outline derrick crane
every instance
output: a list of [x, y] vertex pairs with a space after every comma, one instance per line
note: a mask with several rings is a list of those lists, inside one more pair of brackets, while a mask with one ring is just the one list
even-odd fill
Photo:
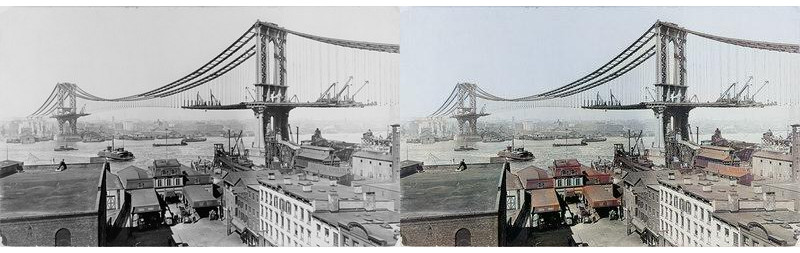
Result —
[[350, 96], [345, 96], [345, 100], [349, 101], [350, 102], [354, 102], [354, 98], [369, 82], [370, 81], [366, 81], [351, 95], [347, 94]]

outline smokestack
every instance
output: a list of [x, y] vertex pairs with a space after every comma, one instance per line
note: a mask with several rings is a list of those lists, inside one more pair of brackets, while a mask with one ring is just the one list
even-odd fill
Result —
[[791, 154], [793, 159], [792, 171], [792, 175], [795, 182], [800, 181], [800, 124], [792, 124], [792, 139]]
[[354, 185], [353, 190], [355, 194], [359, 194], [363, 193], [363, 190], [361, 186], [355, 186]]
[[400, 140], [399, 133], [398, 129], [400, 125], [398, 124], [391, 124], [392, 131], [391, 136], [392, 140], [392, 144], [390, 153], [392, 157], [392, 176], [393, 180], [399, 180], [400, 152]]

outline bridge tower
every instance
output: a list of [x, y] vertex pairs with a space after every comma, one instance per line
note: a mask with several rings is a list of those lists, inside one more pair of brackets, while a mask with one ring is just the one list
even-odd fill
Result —
[[59, 133], [57, 137], [58, 141], [80, 141], [81, 139], [77, 130], [77, 118], [90, 115], [81, 111], [77, 111], [76, 97], [75, 92], [75, 85], [70, 83], [58, 83], [57, 86], [59, 91], [56, 95], [57, 103], [56, 111], [51, 117], [57, 120], [59, 128]]
[[452, 117], [456, 119], [458, 123], [459, 131], [458, 141], [467, 141], [465, 142], [479, 141], [480, 137], [477, 130], [477, 119], [484, 116], [488, 116], [489, 114], [482, 111], [478, 112], [476, 102], [476, 85], [469, 83], [459, 83], [457, 86], [460, 91], [457, 96], [458, 102], [455, 113]]
[[275, 156], [283, 154], [280, 149], [286, 145], [279, 145], [279, 141], [290, 141], [288, 120], [289, 113], [294, 107], [287, 101], [286, 94], [288, 87], [286, 81], [286, 41], [287, 31], [272, 23], [257, 21], [255, 30], [256, 34], [256, 64], [257, 72], [255, 86], [257, 101], [251, 107], [259, 121], [259, 133], [263, 138], [266, 160], [266, 166], [270, 167]]
[[687, 92], [688, 86], [686, 82], [687, 78], [685, 49], [687, 31], [680, 29], [676, 29], [677, 25], [658, 21], [656, 29], [656, 80], [655, 84], [657, 93], [656, 98], [659, 100], [650, 107], [660, 121], [661, 141], [665, 150], [666, 165], [671, 168], [673, 159], [678, 153], [677, 141], [690, 141], [688, 118], [689, 112], [695, 107], [688, 103]]
[[791, 137], [792, 135], [790, 151], [793, 163], [792, 168], [792, 177], [795, 182], [800, 182], [800, 123], [791, 125], [792, 128]]

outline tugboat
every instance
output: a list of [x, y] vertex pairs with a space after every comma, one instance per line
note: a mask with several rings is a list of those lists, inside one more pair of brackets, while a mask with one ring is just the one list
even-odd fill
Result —
[[507, 147], [506, 149], [498, 152], [498, 156], [506, 158], [515, 161], [530, 161], [536, 157], [530, 152], [525, 150], [524, 147], [514, 147], [514, 140], [512, 137], [512, 145]]
[[106, 149], [98, 152], [98, 156], [101, 157], [107, 158], [111, 160], [120, 161], [129, 161], [134, 159], [135, 157], [133, 153], [125, 150], [124, 148], [114, 148], [114, 139], [112, 139], [112, 145], [107, 147]]
[[468, 145], [462, 145], [454, 149], [454, 151], [466, 151], [477, 150], [477, 148], [466, 146]]
[[53, 150], [56, 151], [65, 151], [78, 150], [78, 149], [73, 147], [69, 147], [69, 146], [65, 144], [66, 145], [61, 145]]

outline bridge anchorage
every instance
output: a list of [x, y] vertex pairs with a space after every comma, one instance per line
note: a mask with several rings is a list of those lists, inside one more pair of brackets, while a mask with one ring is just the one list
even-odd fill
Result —
[[[473, 84], [458, 84], [440, 107], [428, 117], [434, 117], [446, 115], [464, 119], [464, 126], [476, 117], [460, 116], [463, 98], [500, 102], [522, 108], [545, 107], [566, 107], [599, 110], [652, 110], [659, 121], [659, 147], [664, 147], [665, 165], [673, 167], [689, 163], [680, 161], [678, 146], [691, 142], [689, 124], [689, 113], [696, 108], [758, 108], [774, 105], [800, 105], [800, 91], [793, 82], [797, 78], [794, 70], [800, 63], [800, 45], [748, 40], [719, 36], [687, 29], [672, 23], [657, 21], [636, 40], [616, 56], [595, 70], [569, 83], [532, 95], [514, 98], [505, 98], [494, 95]], [[740, 72], [766, 79], [778, 79], [777, 84], [770, 84], [770, 89], [762, 92], [769, 82], [765, 81], [756, 89], [752, 77], [739, 87], [737, 82], [730, 83], [730, 79], [737, 80], [743, 76]], [[600, 89], [608, 89], [610, 97], [607, 101], [600, 96]], [[758, 102], [755, 96], [760, 94], [770, 102]], [[588, 99], [589, 94], [597, 94], [595, 99]], [[690, 96], [689, 89], [690, 82], [694, 88]], [[740, 54], [745, 56], [744, 61], [739, 61]], [[691, 45], [693, 51], [687, 51], [687, 45]], [[710, 70], [719, 67], [719, 73]], [[691, 52], [692, 57], [688, 57], [687, 52]], [[694, 76], [687, 75], [690, 70]], [[698, 60], [689, 62], [689, 58]], [[471, 115], [468, 110], [464, 115]]]

